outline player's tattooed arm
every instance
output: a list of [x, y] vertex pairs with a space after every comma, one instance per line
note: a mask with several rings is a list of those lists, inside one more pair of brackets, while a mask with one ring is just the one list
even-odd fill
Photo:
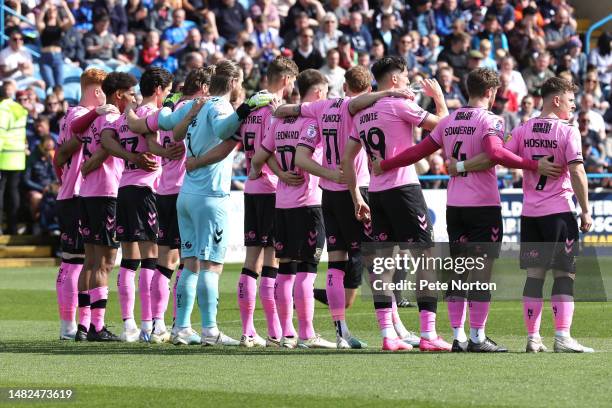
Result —
[[263, 165], [267, 162], [269, 158], [275, 159], [271, 152], [267, 151], [267, 150], [262, 148], [262, 149], [257, 150], [251, 161], [251, 168], [249, 172], [248, 178], [252, 180], [256, 179], [261, 175], [261, 171], [263, 167]]
[[341, 168], [344, 173], [345, 179], [354, 204], [355, 216], [359, 221], [367, 221], [371, 220], [369, 207], [363, 198], [357, 185], [354, 164], [355, 159], [359, 153], [362, 147], [360, 143], [352, 139], [349, 139], [345, 148], [345, 152], [341, 160]]
[[284, 117], [299, 116], [301, 112], [301, 105], [299, 104], [286, 104], [279, 106], [274, 112], [274, 116], [277, 117]]
[[147, 118], [139, 118], [134, 111], [136, 104], [128, 104], [124, 112], [127, 122], [129, 128], [132, 132], [142, 134], [149, 132], [146, 121], [147, 121]]
[[581, 210], [580, 218], [581, 220], [580, 230], [584, 233], [589, 231], [593, 222], [589, 212], [588, 189], [588, 183], [585, 169], [582, 162], [568, 164], [572, 188], [578, 200]]
[[193, 157], [188, 157], [186, 161], [186, 169], [188, 173], [202, 167], [219, 162], [228, 156], [235, 148], [239, 141], [232, 139], [228, 139], [207, 152], [203, 156]]
[[74, 136], [57, 147], [55, 153], [53, 160], [58, 167], [62, 167], [81, 146], [83, 141], [75, 135]]
[[448, 163], [448, 170], [450, 176], [456, 176], [461, 173], [468, 172], [473, 172], [486, 170], [494, 166], [495, 166], [495, 162], [489, 159], [486, 153], [481, 153], [476, 156], [472, 158], [462, 162], [459, 165], [459, 169], [457, 168], [458, 160], [451, 157]]
[[296, 166], [315, 176], [321, 177], [339, 184], [346, 184], [346, 180], [342, 169], [334, 170], [328, 169], [323, 167], [312, 158], [313, 151], [309, 148], [305, 146], [298, 145], [296, 150], [295, 163]]
[[133, 163], [143, 170], [150, 172], [156, 170], [158, 165], [152, 154], [147, 152], [141, 153], [134, 153], [126, 150], [120, 144], [115, 131], [108, 129], [106, 129], [101, 132], [100, 138], [101, 138], [102, 147], [111, 155]]
[[109, 157], [109, 153], [105, 149], [101, 148], [96, 150], [89, 159], [83, 162], [81, 168], [81, 172], [84, 177], [101, 166], [105, 160]]
[[391, 89], [389, 90], [366, 93], [360, 95], [352, 99], [349, 104], [349, 111], [351, 115], [354, 115], [360, 111], [371, 106], [383, 97], [395, 97], [414, 100], [415, 94], [411, 91], [407, 89]]
[[184, 140], [186, 136], [188, 128], [194, 119], [198, 114], [208, 99], [202, 98], [196, 98], [193, 102], [187, 114], [178, 124], [173, 130], [173, 139], [178, 142]]

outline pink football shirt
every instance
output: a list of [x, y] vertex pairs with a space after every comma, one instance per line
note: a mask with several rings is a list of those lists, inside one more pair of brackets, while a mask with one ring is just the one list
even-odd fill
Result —
[[310, 174], [295, 166], [295, 154], [298, 145], [303, 145], [313, 149], [312, 159], [320, 163], [322, 156], [322, 148], [320, 134], [315, 120], [298, 117], [290, 117], [282, 119], [273, 119], [272, 124], [262, 143], [262, 147], [269, 152], [274, 152], [280, 167], [285, 171], [293, 171], [304, 176], [305, 182], [298, 186], [290, 186], [279, 180], [277, 187], [276, 200], [276, 208], [292, 208], [321, 205], [321, 191], [318, 187], [319, 178]]
[[[348, 140], [351, 135], [355, 136], [354, 129], [353, 119], [349, 111], [350, 98], [325, 100], [315, 102], [305, 103], [301, 104], [301, 115], [305, 117], [317, 120], [321, 135], [324, 153], [321, 165], [325, 168], [334, 170], [340, 165], [345, 149]], [[362, 149], [355, 159], [354, 164], [356, 176], [357, 186], [362, 187], [367, 187], [370, 180], [366, 152]], [[333, 191], [347, 191], [348, 187], [323, 178], [321, 178], [320, 183], [321, 188]]]
[[[115, 156], [109, 155], [102, 165], [83, 178], [79, 194], [83, 197], [116, 197], [120, 179], [124, 168], [123, 160], [113, 157]], [[92, 123], [83, 137], [83, 157], [86, 162], [98, 149], [102, 148], [100, 134], [103, 129], [115, 129], [117, 122], [121, 115], [112, 113], [104, 116], [100, 116]]]
[[[82, 178], [80, 170], [83, 159], [83, 147], [81, 146], [68, 160], [62, 167], [62, 173], [61, 182], [58, 193], [57, 198], [59, 200], [69, 199], [79, 195]], [[74, 136], [70, 128], [70, 124], [76, 119], [88, 113], [90, 110], [82, 106], [69, 107], [67, 114], [60, 120], [60, 131], [58, 139], [58, 147], [69, 140]]]
[[553, 162], [562, 165], [563, 169], [562, 175], [556, 179], [542, 176], [536, 171], [523, 170], [523, 189], [524, 197], [522, 215], [532, 217], [536, 217], [574, 211], [575, 207], [572, 199], [573, 193], [568, 165], [574, 163], [582, 163], [581, 139], [579, 130], [575, 127], [562, 120], [549, 118], [534, 118], [513, 130], [511, 137], [504, 146], [521, 157], [536, 160], [544, 156], [554, 156]]
[[[432, 139], [443, 148], [447, 157], [452, 157], [460, 161], [468, 160], [484, 152], [483, 142], [486, 137], [497, 137], [503, 140], [504, 124], [503, 119], [483, 108], [462, 107], [441, 120], [431, 133]], [[500, 198], [495, 167], [483, 171], [462, 173], [456, 177], [451, 177], [448, 185], [447, 196], [447, 206], [467, 206], [471, 207], [486, 206], [500, 206]]]
[[[272, 112], [270, 107], [263, 107], [251, 113], [242, 123], [239, 132], [245, 151], [247, 175], [250, 171], [252, 158], [260, 148], [266, 131], [269, 127], [272, 116]], [[262, 169], [261, 176], [255, 180], [247, 180], [245, 184], [245, 188], [244, 192], [250, 194], [268, 194], [275, 193], [277, 186], [278, 180], [266, 163]]]
[[[150, 172], [138, 168], [136, 164], [125, 160], [123, 173], [120, 182], [119, 187], [130, 186], [138, 186], [149, 187], [154, 191], [156, 191], [161, 170], [161, 166], [158, 166], [157, 170]], [[133, 153], [139, 153], [148, 152], [149, 150], [145, 135], [132, 132], [127, 125], [127, 117], [122, 113], [117, 123], [115, 129], [118, 133], [119, 141], [123, 148]], [[149, 105], [142, 105], [135, 110], [136, 116], [143, 118], [157, 109]], [[161, 158], [155, 155], [155, 159], [161, 164]]]
[[[161, 172], [157, 189], [157, 194], [162, 195], [171, 195], [178, 194], [183, 183], [183, 181], [186, 171], [185, 162], [186, 164], [186, 150], [181, 159], [177, 160], [172, 160], [165, 158], [161, 158]], [[159, 143], [165, 148], [180, 143], [184, 144], [184, 141], [179, 142], [175, 142], [173, 138], [173, 131], [159, 131]], [[175, 106], [175, 110], [183, 106], [188, 100], [180, 100]]]
[[[375, 157], [382, 159], [394, 156], [414, 145], [413, 134], [414, 126], [420, 126], [429, 114], [412, 101], [398, 98], [387, 97], [380, 100], [372, 106], [356, 114], [353, 119], [356, 130], [356, 134], [349, 136], [354, 140], [360, 142], [370, 158]], [[392, 170], [379, 175], [371, 175], [369, 191], [374, 192], [383, 191], [411, 184], [419, 184], [418, 178], [413, 165]]]

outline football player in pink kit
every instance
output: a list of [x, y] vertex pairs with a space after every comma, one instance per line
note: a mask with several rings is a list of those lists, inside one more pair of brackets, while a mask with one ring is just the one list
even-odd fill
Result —
[[[282, 334], [274, 299], [274, 287], [278, 270], [278, 261], [275, 255], [274, 242], [274, 226], [275, 196], [278, 178], [277, 173], [286, 184], [300, 185], [303, 181], [303, 177], [295, 175], [290, 171], [281, 171], [273, 157], [261, 170], [261, 176], [254, 180], [248, 179], [245, 184], [244, 197], [244, 242], [246, 249], [246, 259], [238, 282], [237, 293], [243, 329], [240, 345], [244, 347], [279, 347]], [[247, 161], [247, 175], [250, 169], [250, 161], [261, 147], [266, 131], [270, 126], [273, 109], [267, 106], [251, 112], [243, 122], [239, 130]], [[295, 80], [298, 74], [298, 68], [292, 60], [284, 57], [278, 57], [267, 67], [268, 91], [281, 100], [284, 94], [293, 90]], [[259, 336], [254, 327], [253, 316], [256, 303], [257, 279], [261, 275], [259, 294], [267, 323], [268, 335], [266, 340]]]
[[[495, 149], [502, 149], [504, 123], [502, 119], [488, 111], [495, 99], [496, 91], [500, 84], [497, 72], [484, 68], [479, 68], [469, 73], [467, 80], [467, 89], [470, 97], [467, 106], [458, 109], [442, 120], [424, 141], [392, 157], [373, 164], [373, 170], [377, 175], [395, 168], [411, 165], [441, 148], [456, 160], [464, 160], [478, 156], [485, 158], [496, 157]], [[452, 257], [487, 257], [483, 271], [473, 270], [468, 273], [471, 281], [489, 282], [494, 259], [499, 257], [500, 245], [503, 233], [500, 198], [494, 166], [485, 171], [465, 173], [451, 179], [448, 186], [447, 211], [446, 218]], [[446, 293], [449, 316], [454, 333], [452, 352], [507, 352], [506, 348], [498, 345], [486, 336], [484, 331], [490, 305], [491, 291], [479, 290], [468, 291], [455, 290], [450, 287]], [[500, 163], [510, 167], [539, 170], [548, 175], [556, 174], [547, 170], [556, 168], [544, 158], [539, 162], [531, 159], [526, 160], [508, 153], [509, 158], [504, 157]], [[469, 301], [470, 323], [471, 328], [469, 342], [464, 330], [467, 301]], [[461, 282], [461, 275], [452, 278]]]
[[[276, 280], [275, 299], [282, 332], [281, 347], [292, 348], [336, 348], [336, 344], [325, 340], [315, 333], [313, 326], [314, 308], [314, 284], [318, 264], [324, 244], [324, 233], [321, 205], [321, 192], [318, 187], [319, 177], [309, 174], [295, 165], [295, 156], [298, 146], [305, 146], [313, 151], [312, 158], [320, 162], [322, 155], [321, 137], [316, 121], [312, 119], [290, 117], [282, 119], [274, 119], [262, 143], [262, 149], [256, 153], [251, 163], [250, 179], [255, 179], [260, 175], [263, 165], [274, 152], [283, 171], [293, 171], [304, 176], [305, 182], [297, 186], [290, 186], [279, 180], [277, 187], [275, 221], [275, 250], [280, 263]], [[312, 102], [326, 98], [328, 87], [325, 77], [317, 70], [309, 69], [300, 73], [296, 80], [302, 101]], [[295, 331], [292, 320], [294, 301], [298, 317], [299, 339]]]
[[[355, 218], [351, 210], [353, 205], [350, 193], [346, 184], [337, 182], [342, 178], [340, 163], [349, 137], [354, 128], [349, 106], [352, 97], [367, 93], [367, 96], [360, 98], [363, 102], [361, 109], [368, 107], [384, 96], [391, 96], [393, 92], [370, 93], [372, 78], [366, 67], [358, 66], [346, 71], [344, 89], [349, 98], [328, 99], [297, 105], [283, 105], [276, 110], [275, 116], [279, 117], [300, 115], [304, 117], [317, 120], [324, 144], [324, 156], [321, 164], [311, 159], [312, 151], [309, 146], [299, 146], [296, 151], [296, 165], [311, 174], [320, 177], [320, 186], [322, 190], [322, 207], [329, 258], [326, 285], [326, 295], [336, 331], [336, 344], [338, 349], [364, 348], [368, 345], [351, 335], [345, 318], [345, 310], [354, 302], [361, 279], [363, 265], [361, 257], [361, 242], [370, 240], [368, 234], [371, 226], [369, 222], [364, 224]], [[367, 187], [369, 183], [366, 152], [360, 152], [355, 159], [354, 166], [357, 178], [357, 185], [363, 197], [367, 197]]]
[[534, 171], [525, 171], [523, 177], [524, 200], [521, 221], [521, 268], [528, 270], [523, 295], [524, 318], [528, 333], [526, 352], [546, 351], [539, 333], [543, 302], [543, 287], [546, 271], [552, 268], [554, 279], [551, 298], [555, 329], [554, 352], [593, 352], [592, 348], [583, 346], [569, 335], [574, 311], [574, 280], [576, 275], [575, 256], [578, 251], [579, 230], [575, 215], [573, 197], [575, 193], [581, 209], [580, 220], [580, 229], [584, 234], [590, 230], [592, 222], [589, 212], [588, 187], [581, 149], [581, 136], [577, 127], [568, 123], [575, 109], [575, 85], [565, 79], [554, 77], [545, 82], [541, 88], [543, 107], [541, 115], [528, 121], [514, 130], [505, 147], [526, 159], [552, 156], [551, 160], [563, 167], [560, 178], [552, 179], [541, 175]]
[[[124, 165], [123, 161], [109, 155], [101, 144], [101, 130], [114, 126], [119, 117], [116, 112], [99, 117], [92, 123], [83, 137], [83, 152], [84, 160], [81, 171], [83, 176], [80, 191], [82, 208], [81, 229], [85, 246], [85, 261], [82, 276], [91, 276], [89, 282], [82, 284], [79, 280], [79, 288], [83, 290], [82, 303], [80, 295], [79, 307], [89, 305], [91, 312], [91, 322], [87, 335], [88, 341], [118, 341], [119, 337], [108, 331], [104, 324], [104, 318], [108, 293], [108, 277], [114, 265], [118, 244], [115, 240], [116, 216], [116, 201], [117, 191]], [[131, 75], [124, 73], [109, 73], [101, 85], [108, 102], [114, 105], [121, 111], [136, 99], [133, 87], [138, 83]]]
[[[121, 242], [122, 257], [117, 284], [124, 329], [120, 340], [128, 342], [149, 341], [152, 331], [151, 298], [151, 283], [157, 262], [157, 241], [158, 225], [155, 192], [160, 172], [160, 157], [150, 154], [147, 139], [157, 140], [157, 133], [139, 134], [129, 131], [125, 112], [112, 127], [102, 128], [101, 137], [103, 147], [113, 156], [124, 159], [124, 170], [120, 181], [117, 198], [117, 239]], [[164, 99], [170, 91], [173, 77], [167, 70], [157, 67], [151, 67], [144, 72], [140, 81], [140, 90], [143, 97], [142, 103], [136, 110], [137, 115], [144, 116], [160, 107]], [[135, 285], [134, 280], [139, 264], [141, 264], [138, 284], [141, 307], [141, 328], [139, 331], [134, 318]], [[144, 156], [156, 162], [154, 167], [140, 168], [136, 161]]]
[[83, 266], [84, 256], [83, 240], [80, 232], [79, 217], [79, 192], [82, 179], [80, 168], [83, 157], [82, 140], [81, 135], [98, 116], [118, 111], [114, 105], [105, 105], [106, 98], [101, 87], [103, 81], [106, 76], [106, 72], [98, 69], [89, 69], [80, 76], [82, 96], [79, 105], [69, 108], [68, 112], [60, 122], [60, 132], [57, 148], [54, 157], [54, 165], [60, 169], [60, 185], [57, 198], [57, 205], [58, 217], [60, 223], [62, 258], [56, 282], [57, 297], [60, 314], [60, 339], [67, 340], [76, 338], [77, 330], [79, 334], [79, 341], [85, 340], [88, 326], [77, 327], [75, 320], [75, 314], [78, 303], [78, 280]]
[[[442, 116], [447, 116], [447, 111], [442, 92], [436, 81], [425, 80], [424, 92], [435, 100], [438, 115], [431, 115], [409, 100], [397, 98], [383, 98], [371, 107], [357, 113], [354, 118], [356, 130], [349, 143], [341, 166], [347, 174], [347, 180], [352, 191], [357, 217], [362, 218], [370, 211], [355, 187], [355, 179], [352, 163], [361, 143], [370, 159], [390, 157], [413, 144], [413, 126], [419, 126], [431, 131]], [[428, 253], [432, 243], [432, 226], [414, 166], [391, 171], [382, 175], [373, 175], [370, 180], [369, 195], [372, 218], [373, 237], [375, 241], [408, 243]], [[449, 351], [451, 346], [438, 336], [435, 329], [437, 303], [436, 294], [418, 291], [417, 298], [420, 313], [421, 329], [420, 349], [424, 351]], [[400, 340], [394, 323], [400, 322], [391, 295], [386, 292], [375, 296], [375, 308], [383, 338], [383, 351], [411, 350], [412, 346]], [[397, 57], [385, 57], [373, 64], [372, 71], [380, 90], [405, 89], [409, 83], [405, 60]], [[419, 270], [417, 275], [421, 280], [428, 271]]]

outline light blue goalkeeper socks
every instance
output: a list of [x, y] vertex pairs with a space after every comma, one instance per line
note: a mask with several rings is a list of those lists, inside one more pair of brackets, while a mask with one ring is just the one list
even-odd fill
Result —
[[208, 271], [200, 271], [200, 272], [197, 284], [198, 304], [200, 309], [203, 328], [211, 328], [217, 326], [216, 318], [217, 314], [219, 291], [219, 274]]

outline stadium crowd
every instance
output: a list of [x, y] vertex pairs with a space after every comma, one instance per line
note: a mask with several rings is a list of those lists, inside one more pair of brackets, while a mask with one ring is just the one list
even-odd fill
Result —
[[[539, 113], [542, 101], [539, 93], [542, 82], [556, 75], [568, 78], [579, 86], [575, 121], [581, 134], [587, 173], [607, 173], [612, 159], [611, 111], [612, 36], [604, 32], [587, 56], [583, 51], [583, 38], [578, 35], [575, 11], [565, 0], [329, 0], [105, 0], [5, 0], [15, 14], [5, 13], [6, 47], [0, 51], [0, 77], [3, 87], [0, 96], [0, 214], [6, 211], [6, 234], [18, 234], [17, 221], [26, 220], [30, 234], [57, 231], [54, 204], [58, 181], [51, 165], [60, 122], [69, 105], [78, 103], [79, 77], [84, 68], [94, 67], [131, 73], [138, 78], [148, 66], [161, 66], [175, 75], [175, 88], [179, 88], [190, 70], [227, 59], [237, 61], [244, 72], [244, 98], [267, 87], [265, 74], [270, 61], [280, 54], [293, 59], [301, 71], [310, 68], [321, 70], [330, 84], [329, 98], [343, 96], [344, 71], [357, 64], [369, 67], [384, 55], [398, 55], [406, 59], [411, 82], [433, 77], [439, 79], [449, 111], [466, 104], [465, 74], [478, 66], [499, 70], [502, 84], [492, 111], [504, 117], [507, 132]], [[446, 175], [445, 159], [438, 152], [419, 162], [418, 172], [425, 175]], [[522, 187], [521, 170], [505, 171], [510, 177], [500, 178], [500, 187]], [[235, 154], [234, 176], [245, 176], [245, 155]], [[423, 188], [445, 188], [446, 180], [424, 180]], [[435, 105], [417, 91], [417, 102], [434, 113]], [[590, 179], [590, 187], [612, 187], [609, 179]], [[236, 177], [232, 188], [242, 189], [241, 177]], [[288, 98], [292, 102], [300, 101], [297, 90]]]

